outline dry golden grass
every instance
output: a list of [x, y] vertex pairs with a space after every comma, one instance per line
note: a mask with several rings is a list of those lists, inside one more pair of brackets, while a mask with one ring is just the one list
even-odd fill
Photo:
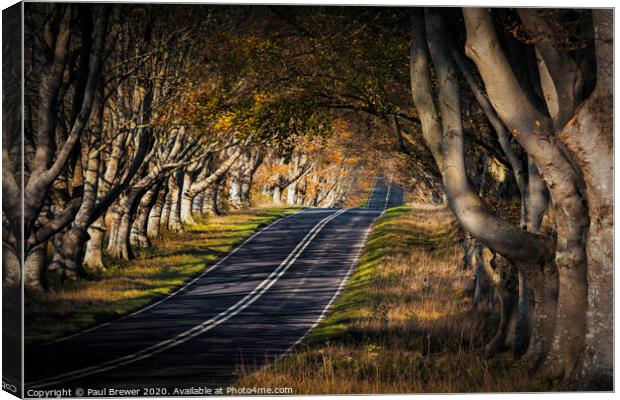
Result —
[[459, 270], [464, 250], [459, 246], [456, 224], [448, 210], [433, 205], [392, 208], [378, 220], [360, 262], [346, 288], [326, 319], [307, 337], [294, 354], [281, 360], [276, 364], [244, 377], [238, 382], [238, 386], [292, 387], [296, 394], [411, 393], [432, 393], [526, 391], [545, 390], [543, 386], [529, 378], [524, 366], [508, 357], [485, 359], [480, 348], [492, 333], [493, 327], [486, 318], [471, 311], [471, 301], [466, 289], [472, 278], [470, 272]]
[[49, 293], [27, 293], [25, 307], [25, 339], [27, 344], [43, 342], [67, 335], [118, 317], [168, 294], [231, 250], [234, 246], [249, 236], [259, 228], [286, 214], [298, 210], [294, 208], [275, 207], [233, 212], [227, 215], [212, 217], [186, 229], [184, 233], [163, 232], [162, 239], [154, 241], [153, 247], [139, 251], [136, 259], [126, 262], [110, 259], [106, 260], [107, 269], [79, 282], [58, 284]]

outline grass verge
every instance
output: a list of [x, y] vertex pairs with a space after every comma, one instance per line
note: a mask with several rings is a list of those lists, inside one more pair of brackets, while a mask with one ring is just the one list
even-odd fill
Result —
[[155, 240], [151, 248], [140, 250], [136, 259], [126, 262], [110, 259], [106, 260], [107, 269], [87, 280], [66, 284], [52, 292], [42, 293], [28, 293], [25, 300], [25, 344], [35, 344], [59, 338], [116, 318], [141, 307], [172, 292], [184, 283], [201, 272], [206, 266], [211, 265], [260, 228], [288, 214], [295, 212], [300, 208], [271, 207], [251, 210], [235, 211], [223, 216], [211, 217], [189, 227], [182, 233], [164, 232], [161, 239]]
[[473, 272], [460, 270], [463, 251], [458, 242], [456, 223], [447, 209], [431, 206], [393, 207], [377, 220], [359, 264], [343, 292], [324, 321], [317, 326], [293, 354], [268, 367], [239, 379], [238, 386], [291, 387], [298, 394], [443, 393], [517, 391], [538, 391], [549, 389], [530, 379], [524, 366], [508, 357], [485, 358], [480, 347], [494, 331], [485, 318], [472, 311], [470, 296], [468, 292]]

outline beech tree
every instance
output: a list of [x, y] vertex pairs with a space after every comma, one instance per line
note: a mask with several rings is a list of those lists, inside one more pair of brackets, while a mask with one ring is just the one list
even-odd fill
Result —
[[[524, 274], [534, 293], [532, 336], [527, 355], [536, 366], [543, 362], [547, 372], [563, 378], [568, 385], [584, 381], [594, 386], [611, 377], [611, 359], [607, 356], [612, 336], [599, 317], [602, 310], [611, 311], [601, 298], [611, 299], [611, 291], [602, 295], [600, 278], [606, 281], [613, 265], [604, 249], [592, 255], [593, 269], [588, 268], [587, 249], [596, 243], [607, 242], [613, 225], [601, 209], [588, 207], [588, 185], [600, 185], [600, 179], [608, 179], [612, 169], [610, 143], [611, 134], [610, 113], [588, 108], [590, 102], [611, 102], [608, 47], [610, 42], [609, 17], [606, 11], [594, 12], [594, 44], [578, 51], [563, 51], [546, 36], [534, 41], [535, 52], [530, 52], [530, 56], [540, 55], [537, 61], [546, 110], [540, 111], [540, 105], [530, 100], [534, 95], [525, 91], [532, 86], [519, 83], [519, 64], [510, 63], [488, 9], [463, 9], [467, 40], [464, 51], [476, 65], [490, 103], [481, 97], [481, 105], [494, 113], [524, 150], [541, 176], [550, 195], [550, 206], [554, 216], [555, 236], [549, 237], [536, 233], [539, 221], [530, 221], [525, 230], [490, 213], [471, 188], [464, 173], [463, 134], [457, 63], [451, 48], [443, 16], [435, 10], [413, 13], [411, 21], [411, 78], [413, 99], [421, 119], [424, 137], [442, 173], [444, 188], [451, 207], [464, 229], [499, 256], [503, 257]], [[582, 168], [593, 169], [586, 161], [587, 150], [580, 148], [581, 152], [570, 149], [571, 137], [594, 135], [602, 159], [598, 173], [587, 177]], [[520, 13], [524, 28], [536, 36], [553, 15], [524, 9]], [[595, 51], [597, 68], [578, 66], [579, 52]], [[609, 221], [606, 227], [588, 231], [592, 219]], [[577, 120], [598, 121], [579, 132]], [[597, 293], [598, 302], [588, 304], [589, 287]], [[431, 84], [431, 64], [438, 83], [435, 90]], [[507, 315], [503, 315], [498, 334], [505, 329]], [[524, 201], [526, 206], [536, 206], [536, 201]], [[586, 87], [588, 82], [597, 82], [594, 89]], [[598, 361], [598, 368], [591, 367], [593, 357]], [[596, 350], [588, 344], [591, 340], [598, 344]], [[589, 72], [596, 75], [583, 78]]]

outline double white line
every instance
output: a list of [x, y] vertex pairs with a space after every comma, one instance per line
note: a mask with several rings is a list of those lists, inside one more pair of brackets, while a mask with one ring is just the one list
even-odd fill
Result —
[[230, 257], [258, 236], [270, 229], [274, 226], [289, 218], [305, 212], [305, 209], [281, 218], [262, 228], [246, 239], [239, 245], [223, 257], [217, 263], [206, 269], [197, 276], [184, 284], [173, 292], [163, 298], [133, 312], [112, 320], [61, 338], [30, 347], [34, 349], [56, 344], [94, 331], [104, 327], [132, 317], [144, 312], [165, 302], [184, 291], [190, 286], [213, 270], [217, 268]]
[[379, 176], [377, 176], [375, 180], [369, 196], [367, 201], [366, 208], [367, 209], [369, 208], [370, 202], [374, 193], [377, 183], [379, 179]]
[[357, 251], [349, 267], [345, 276], [340, 283], [336, 291], [332, 296], [330, 300], [312, 326], [284, 352], [276, 357], [271, 363], [264, 365], [261, 369], [267, 368], [270, 365], [275, 365], [278, 361], [292, 353], [293, 351], [310, 333], [325, 317], [331, 308], [334, 302], [343, 290], [360, 258], [370, 233], [374, 225], [374, 221], [365, 231]]
[[242, 311], [253, 303], [265, 293], [290, 267], [318, 234], [331, 220], [349, 210], [343, 209], [335, 213], [331, 214], [317, 223], [278, 267], [250, 293], [231, 307], [212, 318], [181, 333], [171, 338], [134, 353], [90, 367], [73, 371], [38, 381], [27, 386], [31, 388], [37, 388], [60, 383], [103, 372], [148, 358], [159, 353], [182, 344], [201, 334], [205, 333], [228, 320]]

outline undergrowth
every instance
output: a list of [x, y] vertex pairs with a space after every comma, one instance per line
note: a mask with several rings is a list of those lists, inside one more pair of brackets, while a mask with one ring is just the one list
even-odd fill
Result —
[[164, 231], [160, 240], [154, 240], [152, 248], [136, 250], [136, 259], [129, 261], [120, 261], [106, 256], [106, 269], [77, 282], [65, 282], [44, 293], [28, 293], [25, 297], [25, 344], [33, 344], [52, 340], [116, 318], [146, 305], [170, 293], [230, 251], [234, 247], [260, 228], [287, 214], [298, 211], [296, 208], [274, 207], [250, 210], [234, 211], [227, 215], [212, 217], [200, 221], [195, 225], [186, 227], [185, 232], [177, 233]]
[[237, 384], [241, 386], [292, 387], [296, 394], [445, 393], [517, 391], [540, 391], [549, 389], [542, 383], [530, 378], [524, 365], [508, 356], [498, 356], [487, 360], [481, 348], [493, 333], [492, 319], [472, 311], [469, 288], [473, 272], [460, 269], [463, 251], [459, 244], [456, 224], [449, 210], [441, 207], [420, 205], [389, 209], [376, 223], [359, 264], [342, 294], [328, 315], [298, 347], [294, 353], [273, 365], [243, 377]]

